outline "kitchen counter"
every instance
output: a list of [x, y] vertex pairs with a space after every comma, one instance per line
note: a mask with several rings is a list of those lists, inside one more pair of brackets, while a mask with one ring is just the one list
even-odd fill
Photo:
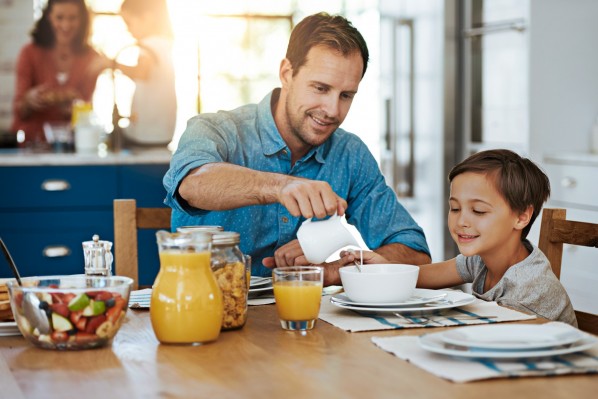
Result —
[[45, 165], [52, 166], [101, 165], [122, 165], [145, 164], [168, 164], [172, 155], [171, 151], [165, 148], [164, 149], [124, 150], [118, 153], [108, 153], [101, 155], [94, 153], [87, 154], [81, 153], [57, 153], [39, 152], [23, 149], [4, 149], [0, 150], [0, 166], [41, 166]]
[[573, 152], [569, 153], [550, 153], [544, 155], [544, 162], [562, 164], [578, 165], [589, 166], [598, 166], [598, 154], [578, 152]]

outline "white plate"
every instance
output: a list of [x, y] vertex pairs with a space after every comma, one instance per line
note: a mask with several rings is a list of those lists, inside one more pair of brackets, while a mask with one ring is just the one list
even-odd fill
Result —
[[0, 336], [10, 336], [21, 335], [21, 334], [16, 324], [16, 322], [12, 321], [14, 322], [0, 322]]
[[250, 294], [268, 291], [273, 289], [271, 282], [269, 284], [265, 286], [261, 286], [257, 288], [250, 288], [249, 291]]
[[561, 355], [583, 351], [589, 349], [598, 344], [598, 339], [588, 334], [582, 333], [583, 338], [569, 345], [556, 347], [547, 349], [525, 350], [513, 350], [515, 351], [485, 349], [456, 346], [445, 343], [442, 338], [442, 332], [439, 333], [425, 334], [419, 337], [418, 342], [421, 347], [426, 350], [432, 352], [450, 356], [472, 358], [483, 358], [506, 359], [543, 357]]
[[395, 307], [414, 306], [436, 301], [444, 298], [447, 296], [447, 292], [443, 291], [424, 289], [415, 289], [412, 297], [405, 301], [394, 303], [376, 303], [354, 302], [344, 293], [340, 293], [331, 297], [331, 300], [341, 304], [356, 306], [379, 307]]
[[250, 288], [253, 287], [257, 287], [270, 284], [272, 283], [272, 279], [273, 278], [269, 277], [251, 276], [250, 281]]
[[525, 350], [555, 347], [573, 343], [583, 338], [584, 334], [573, 327], [566, 324], [536, 325], [510, 325], [498, 325], [469, 327], [443, 332], [441, 338], [445, 343], [473, 348], [513, 350]]
[[472, 295], [456, 291], [447, 291], [447, 296], [440, 300], [423, 304], [420, 306], [385, 307], [373, 306], [361, 306], [349, 305], [337, 302], [331, 299], [331, 303], [335, 306], [356, 311], [363, 313], [400, 313], [423, 312], [427, 312], [436, 310], [453, 308], [467, 305], [472, 303], [477, 299]]

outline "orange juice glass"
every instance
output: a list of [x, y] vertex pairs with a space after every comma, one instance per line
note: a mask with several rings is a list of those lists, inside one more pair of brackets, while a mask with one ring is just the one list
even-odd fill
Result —
[[278, 315], [283, 329], [305, 331], [313, 328], [318, 317], [320, 307], [323, 285], [323, 268], [315, 266], [295, 266], [277, 268], [273, 270], [273, 285], [274, 293]]
[[150, 307], [150, 318], [155, 335], [162, 344], [201, 344], [216, 340], [220, 333], [223, 314], [223, 305], [222, 294], [210, 267], [210, 256], [211, 234], [194, 232], [190, 233], [170, 233], [166, 231], [158, 231], [157, 236], [160, 260], [160, 270], [153, 286]]

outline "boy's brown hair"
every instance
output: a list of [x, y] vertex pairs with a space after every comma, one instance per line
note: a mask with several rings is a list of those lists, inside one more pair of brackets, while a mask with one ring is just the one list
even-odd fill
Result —
[[529, 206], [533, 206], [533, 213], [529, 223], [522, 231], [522, 239], [526, 238], [533, 223], [550, 195], [550, 182], [545, 173], [532, 161], [519, 155], [512, 151], [504, 149], [482, 151], [474, 154], [458, 164], [451, 170], [448, 177], [450, 183], [458, 175], [469, 172], [487, 175], [493, 180], [496, 189], [509, 205], [514, 212], [524, 212]]

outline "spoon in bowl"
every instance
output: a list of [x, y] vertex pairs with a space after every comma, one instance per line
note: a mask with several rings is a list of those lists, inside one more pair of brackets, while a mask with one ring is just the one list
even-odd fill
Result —
[[[23, 313], [33, 328], [37, 328], [41, 334], [48, 334], [50, 331], [50, 326], [48, 318], [45, 311], [40, 308], [40, 300], [33, 292], [27, 292], [23, 297], [23, 301], [22, 305], [23, 309]], [[11, 267], [14, 276], [19, 286], [22, 286], [21, 278], [15, 263], [2, 239], [0, 237], [0, 247], [1, 247], [5, 257]]]
[[21, 278], [15, 263], [14, 262], [9, 252], [2, 239], [0, 237], [0, 245], [7, 261], [11, 267], [14, 276], [17, 281], [18, 285], [20, 286], [22, 285], [21, 281]]
[[[359, 272], [362, 272], [361, 267], [363, 264], [363, 251], [364, 250], [360, 249], [360, 261], [354, 260], [353, 262]], [[351, 250], [351, 252], [352, 252], [354, 253], [355, 252]]]

